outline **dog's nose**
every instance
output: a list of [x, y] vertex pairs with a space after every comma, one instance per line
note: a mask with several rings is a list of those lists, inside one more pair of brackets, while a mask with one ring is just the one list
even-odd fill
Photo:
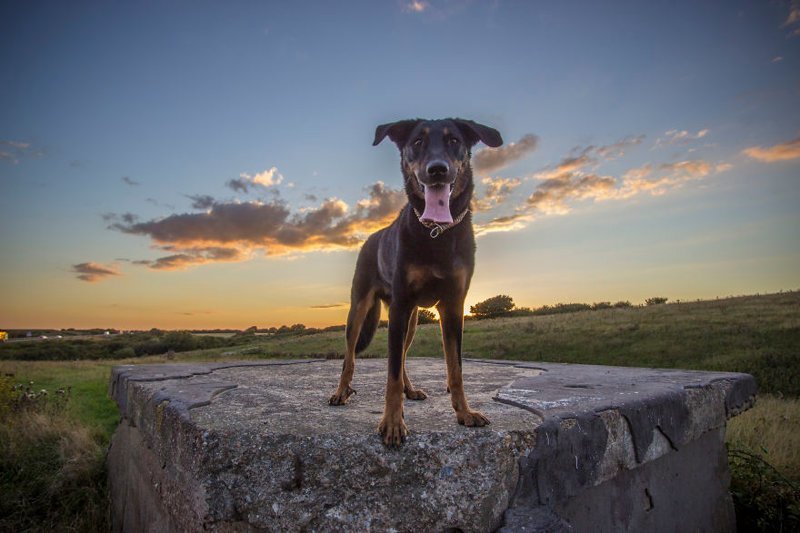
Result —
[[449, 170], [449, 168], [446, 162], [437, 160], [431, 162], [427, 165], [426, 169], [428, 176], [432, 178], [440, 178], [446, 176]]

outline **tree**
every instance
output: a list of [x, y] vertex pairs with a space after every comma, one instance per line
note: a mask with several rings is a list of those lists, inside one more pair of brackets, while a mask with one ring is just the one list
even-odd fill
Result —
[[425, 324], [438, 323], [438, 320], [435, 314], [431, 311], [427, 309], [419, 309], [418, 316], [418, 324]]
[[513, 299], [507, 295], [498, 295], [478, 303], [470, 307], [470, 313], [480, 319], [497, 317], [509, 313], [514, 307]]

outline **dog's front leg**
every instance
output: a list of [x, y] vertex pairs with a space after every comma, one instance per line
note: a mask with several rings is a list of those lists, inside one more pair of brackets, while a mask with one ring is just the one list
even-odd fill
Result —
[[464, 391], [462, 373], [462, 356], [461, 352], [463, 331], [463, 301], [442, 302], [437, 308], [441, 319], [442, 338], [447, 368], [447, 382], [452, 404], [459, 424], [467, 426], [483, 426], [491, 423], [482, 413], [470, 409]]
[[385, 397], [385, 406], [383, 416], [378, 429], [383, 438], [384, 444], [388, 446], [399, 446], [404, 441], [408, 431], [403, 418], [403, 400], [404, 382], [403, 378], [404, 358], [404, 346], [409, 320], [414, 307], [411, 302], [404, 298], [393, 297], [389, 310], [388, 355], [388, 373]]

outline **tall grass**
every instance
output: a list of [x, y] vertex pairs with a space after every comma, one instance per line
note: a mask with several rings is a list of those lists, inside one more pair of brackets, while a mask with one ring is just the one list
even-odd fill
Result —
[[[798, 531], [800, 494], [800, 291], [778, 294], [632, 308], [597, 309], [558, 315], [520, 317], [466, 322], [464, 338], [465, 357], [751, 372], [755, 375], [762, 393], [755, 407], [729, 422], [727, 440], [730, 452], [732, 484], [741, 531]], [[163, 357], [150, 356], [122, 360], [68, 361], [0, 361], [0, 373], [16, 373], [16, 381], [34, 380], [37, 389], [52, 391], [61, 386], [73, 387], [68, 402], [45, 402], [13, 408], [13, 395], [2, 396], [10, 388], [9, 377], [0, 387], [0, 531], [104, 531], [108, 526], [103, 450], [117, 422], [119, 413], [105, 392], [112, 364], [166, 362]], [[286, 357], [342, 356], [345, 336], [339, 331], [303, 336], [255, 337], [237, 345], [175, 354], [173, 362]], [[442, 357], [439, 325], [420, 325], [411, 352], [412, 356]], [[386, 350], [386, 331], [384, 327], [362, 357], [383, 357]]]
[[0, 495], [0, 531], [107, 531], [109, 527], [109, 504], [106, 486], [105, 449], [102, 441], [93, 434], [90, 428], [65, 415], [65, 407], [69, 400], [69, 394], [66, 390], [59, 396], [49, 397], [40, 391], [14, 389], [11, 377], [5, 376], [0, 379]]

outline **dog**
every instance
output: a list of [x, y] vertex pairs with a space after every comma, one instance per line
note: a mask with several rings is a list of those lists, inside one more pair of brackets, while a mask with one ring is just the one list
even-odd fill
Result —
[[472, 427], [479, 427], [491, 423], [483, 414], [470, 408], [464, 392], [462, 377], [462, 347], [464, 302], [474, 270], [475, 243], [470, 207], [474, 186], [470, 164], [471, 150], [479, 141], [491, 147], [503, 145], [502, 137], [496, 129], [472, 121], [457, 118], [437, 120], [411, 119], [381, 125], [376, 128], [373, 147], [387, 137], [396, 144], [401, 154], [401, 168], [408, 202], [391, 225], [372, 234], [366, 241], [359, 252], [351, 290], [351, 299], [346, 328], [346, 352], [339, 384], [329, 401], [329, 405], [344, 405], [355, 391], [351, 387], [356, 355], [369, 345], [379, 324], [382, 301], [389, 307], [388, 370], [384, 411], [378, 430], [386, 446], [397, 447], [403, 443], [408, 433], [403, 414], [403, 394], [410, 400], [425, 400], [426, 392], [414, 387], [405, 367], [405, 357], [416, 330], [418, 308], [435, 306], [439, 314], [447, 372], [447, 384], [458, 423]]

